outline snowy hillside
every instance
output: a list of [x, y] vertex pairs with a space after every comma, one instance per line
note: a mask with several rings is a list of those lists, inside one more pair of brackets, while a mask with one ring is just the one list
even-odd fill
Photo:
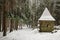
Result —
[[20, 30], [14, 31], [8, 34], [7, 36], [0, 38], [0, 40], [60, 40], [60, 30], [59, 30], [55, 33], [42, 33], [44, 32], [39, 33], [38, 30], [38, 29], [31, 30], [33, 29], [29, 28], [25, 27], [27, 28], [24, 28]]

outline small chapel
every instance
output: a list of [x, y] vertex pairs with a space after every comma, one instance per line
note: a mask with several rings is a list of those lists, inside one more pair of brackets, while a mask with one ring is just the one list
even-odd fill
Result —
[[40, 30], [38, 31], [43, 32], [52, 32], [54, 29], [55, 22], [54, 24], [55, 20], [51, 14], [50, 13], [48, 9], [46, 7], [45, 9], [38, 21], [39, 21], [39, 26], [40, 24], [39, 28]]

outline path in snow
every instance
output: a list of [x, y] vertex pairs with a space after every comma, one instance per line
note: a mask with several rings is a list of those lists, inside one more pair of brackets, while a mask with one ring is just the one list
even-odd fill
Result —
[[31, 30], [33, 29], [27, 28], [25, 28], [21, 30], [14, 31], [10, 33], [5, 37], [1, 38], [0, 40], [60, 40], [60, 31], [56, 32], [58, 33], [52, 33], [54, 34], [50, 33], [39, 33], [37, 29]]

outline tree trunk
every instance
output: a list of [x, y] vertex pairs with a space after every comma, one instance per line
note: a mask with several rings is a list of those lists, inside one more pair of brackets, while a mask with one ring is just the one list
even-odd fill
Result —
[[18, 20], [16, 20], [15, 23], [15, 28], [17, 31], [18, 27]]
[[10, 32], [14, 31], [13, 30], [14, 24], [14, 20], [12, 18], [11, 21]]
[[6, 36], [7, 27], [6, 26], [6, 22], [7, 10], [6, 11], [7, 7], [6, 8], [7, 4], [6, 6], [6, 0], [4, 0], [3, 9], [3, 36]]
[[3, 36], [6, 36], [6, 30], [7, 30], [6, 26], [5, 22], [6, 24], [6, 16], [5, 18], [6, 13], [4, 13], [3, 16]]
[[3, 12], [1, 15], [1, 31], [3, 31]]

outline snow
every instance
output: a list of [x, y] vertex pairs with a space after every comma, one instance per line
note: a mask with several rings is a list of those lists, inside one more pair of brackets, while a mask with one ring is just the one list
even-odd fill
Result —
[[46, 7], [42, 15], [39, 19], [40, 20], [46, 20], [55, 21], [55, 20], [50, 13]]
[[56, 26], [54, 26], [55, 29], [59, 29], [60, 31], [60, 25]]
[[7, 35], [7, 36], [0, 38], [0, 40], [60, 40], [60, 30], [55, 30], [58, 32], [54, 33], [41, 32], [37, 31], [40, 29], [37, 29], [37, 28], [33, 30], [34, 29], [30, 28], [24, 27], [23, 29], [19, 30], [16, 31], [16, 30], [8, 34]]
[[4, 32], [0, 32], [0, 38], [4, 37], [3, 36], [2, 37], [3, 33]]

